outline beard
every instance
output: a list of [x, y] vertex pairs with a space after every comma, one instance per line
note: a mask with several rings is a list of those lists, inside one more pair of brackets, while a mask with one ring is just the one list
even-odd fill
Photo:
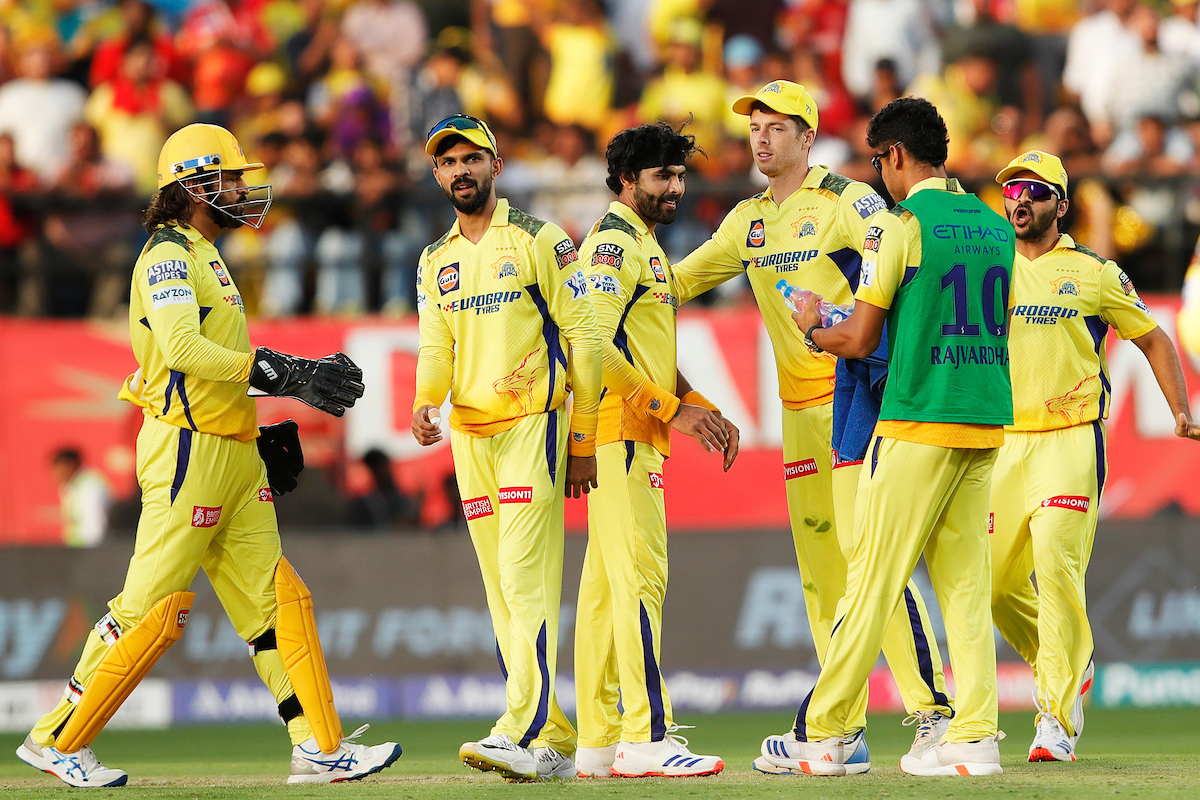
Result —
[[[448, 188], [444, 189], [445, 194], [457, 211], [469, 215], [474, 214], [484, 207], [490, 196], [493, 184], [493, 177], [489, 173], [480, 184], [469, 178], [462, 178], [457, 180]], [[462, 198], [455, 193], [455, 189], [467, 185], [474, 186], [476, 191]]]
[[662, 200], [678, 201], [679, 195], [652, 195], [643, 191], [640, 187], [635, 185], [634, 189], [633, 198], [636, 210], [642, 218], [650, 222], [661, 224], [672, 224], [677, 216], [677, 208], [670, 208], [662, 205]]
[[1031, 205], [1023, 204], [1018, 204], [1009, 216], [1009, 220], [1016, 228], [1016, 222], [1019, 212], [1024, 211], [1028, 213], [1029, 219], [1024, 230], [1016, 230], [1017, 239], [1031, 241], [1036, 241], [1042, 238], [1052, 226], [1057, 223], [1057, 204], [1052, 205], [1040, 212]]
[[210, 218], [219, 228], [226, 229], [235, 229], [244, 225], [244, 220], [234, 216], [226, 210], [226, 206], [232, 205], [236, 202], [242, 202], [240, 200], [221, 203], [219, 197], [212, 202], [205, 204], [205, 209]]

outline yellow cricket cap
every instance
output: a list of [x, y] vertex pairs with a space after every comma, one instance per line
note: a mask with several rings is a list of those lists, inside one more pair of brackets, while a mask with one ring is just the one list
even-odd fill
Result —
[[481, 120], [465, 114], [456, 114], [444, 119], [432, 127], [429, 133], [425, 147], [426, 154], [433, 157], [440, 143], [449, 136], [461, 136], [476, 145], [491, 152], [493, 156], [498, 156], [496, 139], [486, 124]]
[[1004, 168], [996, 175], [996, 181], [1002, 185], [1014, 175], [1023, 171], [1032, 172], [1047, 182], [1062, 188], [1065, 197], [1068, 181], [1068, 177], [1062, 162], [1058, 157], [1047, 152], [1036, 150], [1031, 150], [1017, 156]]
[[818, 126], [818, 112], [817, 105], [811, 94], [803, 85], [784, 80], [776, 80], [765, 85], [754, 94], [741, 96], [733, 103], [732, 110], [736, 113], [749, 116], [754, 102], [760, 102], [777, 112], [801, 117], [814, 131]]

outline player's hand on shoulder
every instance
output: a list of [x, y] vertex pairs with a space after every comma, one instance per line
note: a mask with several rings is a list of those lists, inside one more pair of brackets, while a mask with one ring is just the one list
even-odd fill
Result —
[[725, 449], [725, 454], [723, 462], [723, 471], [728, 472], [738, 455], [740, 442], [740, 431], [732, 422], [722, 416], [720, 421], [727, 438], [727, 445]]
[[578, 498], [589, 493], [591, 489], [598, 487], [598, 469], [596, 456], [577, 456], [567, 455], [567, 474], [564, 492], [566, 497]]
[[1180, 412], [1177, 418], [1177, 423], [1175, 432], [1177, 436], [1194, 440], [1200, 440], [1200, 424], [1193, 422], [1187, 414]]
[[726, 431], [719, 414], [700, 406], [680, 403], [678, 412], [671, 422], [672, 428], [696, 439], [709, 452], [725, 452], [728, 444]]
[[412, 418], [411, 428], [414, 438], [423, 446], [428, 446], [440, 441], [443, 437], [440, 426], [441, 421], [439, 408], [432, 405], [423, 405], [414, 411]]

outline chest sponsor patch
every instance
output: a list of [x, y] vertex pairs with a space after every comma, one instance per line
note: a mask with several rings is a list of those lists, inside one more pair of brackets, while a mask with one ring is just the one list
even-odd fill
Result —
[[444, 266], [439, 271], [437, 277], [437, 283], [441, 294], [444, 295], [452, 291], [458, 290], [460, 286], [459, 263], [456, 263]]
[[533, 492], [532, 487], [528, 486], [522, 487], [502, 487], [498, 489], [497, 495], [499, 504], [514, 503], [531, 503], [533, 498]]
[[787, 463], [784, 464], [785, 481], [818, 473], [818, 468], [815, 459], [811, 459]]
[[650, 486], [655, 489], [665, 489], [665, 481], [663, 476], [661, 473], [653, 472], [648, 473]]
[[1074, 496], [1060, 495], [1043, 500], [1041, 504], [1042, 508], [1061, 508], [1083, 512], [1087, 512], [1090, 507], [1090, 498], [1086, 496]]
[[222, 287], [227, 287], [231, 285], [231, 281], [223, 265], [218, 261], [211, 261], [210, 264]]
[[274, 499], [273, 494], [273, 490], [269, 487], [264, 487], [260, 489], [259, 496], [259, 502], [273, 502]]
[[150, 294], [150, 298], [153, 308], [158, 309], [175, 304], [196, 302], [192, 289], [188, 286], [171, 286], [153, 290]]
[[593, 274], [588, 276], [589, 290], [594, 290], [599, 292], [616, 296], [619, 295], [619, 284], [615, 276], [604, 274]]
[[666, 279], [665, 271], [660, 260], [657, 256], [654, 256], [649, 259], [649, 263], [651, 270], [654, 275], [656, 282], [665, 283]]
[[153, 286], [161, 282], [171, 280], [187, 280], [187, 262], [180, 260], [166, 260], [150, 266], [147, 270], [148, 285]]
[[469, 521], [494, 514], [493, 509], [489, 496], [484, 496], [461, 501], [465, 517]]
[[219, 521], [223, 507], [212, 507], [194, 506], [191, 527], [203, 528], [214, 527]]
[[570, 239], [565, 239], [555, 245], [554, 249], [556, 261], [559, 269], [562, 269], [578, 260], [578, 254], [574, 244]]
[[503, 256], [492, 265], [494, 277], [498, 279], [506, 277], [517, 277], [519, 273], [519, 267], [515, 259], [510, 256]]
[[875, 213], [885, 209], [886, 205], [880, 196], [873, 192], [853, 202], [853, 207], [862, 219], [867, 219]]
[[597, 247], [593, 254], [591, 262], [593, 266], [608, 266], [619, 270], [623, 264], [624, 248], [618, 245], [608, 242], [601, 242]]
[[759, 219], [751, 222], [749, 228], [746, 241], [746, 246], [757, 248], [763, 247], [765, 243], [765, 229], [764, 220]]

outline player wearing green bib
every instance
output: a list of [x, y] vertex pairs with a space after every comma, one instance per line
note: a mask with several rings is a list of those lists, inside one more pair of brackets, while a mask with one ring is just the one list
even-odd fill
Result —
[[849, 709], [875, 663], [886, 621], [922, 553], [943, 614], [957, 687], [954, 717], [941, 741], [920, 753], [902, 756], [900, 769], [915, 775], [999, 774], [995, 659], [989, 591], [990, 557], [987, 528], [990, 475], [1012, 413], [1007, 343], [1008, 294], [1014, 255], [1013, 227], [945, 174], [948, 134], [938, 111], [924, 99], [904, 98], [890, 103], [870, 121], [866, 142], [878, 152], [873, 161], [893, 197], [903, 198], [896, 208], [871, 219], [854, 313], [844, 322], [822, 329], [813, 299], [802, 302], [793, 317], [811, 347], [846, 358], [864, 358], [877, 348], [885, 321], [889, 332], [889, 376], [876, 429], [861, 473], [855, 517], [855, 549], [848, 562], [847, 584], [816, 686], [801, 705], [793, 732], [764, 740], [762, 749], [793, 760], [799, 772], [843, 776], [868, 757], [862, 729], [849, 726]]

